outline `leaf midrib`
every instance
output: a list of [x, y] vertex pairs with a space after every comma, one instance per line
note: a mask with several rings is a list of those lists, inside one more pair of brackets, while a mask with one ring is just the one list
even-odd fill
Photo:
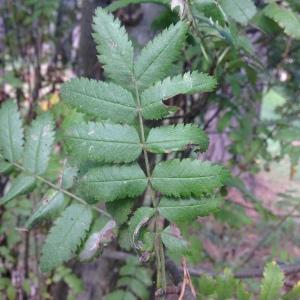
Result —
[[125, 107], [130, 110], [132, 111], [136, 110], [136, 108], [135, 106], [127, 105], [122, 103], [116, 102], [114, 102], [105, 98], [102, 98], [90, 95], [84, 93], [79, 91], [74, 91], [70, 92], [81, 96], [84, 97], [90, 98], [99, 101], [106, 102], [113, 105]]
[[145, 181], [148, 179], [146, 178], [132, 178], [134, 179], [130, 178], [132, 179], [127, 179], [111, 180], [107, 181], [95, 180], [83, 180], [83, 182], [88, 183], [106, 183], [110, 184], [108, 183], [121, 182], [125, 182], [138, 181], [142, 180]]
[[44, 127], [43, 125], [39, 133], [38, 143], [36, 149], [35, 154], [34, 158], [35, 156], [34, 163], [34, 173], [37, 173], [37, 164], [40, 159], [39, 158], [37, 154], [40, 152], [41, 138], [42, 133], [44, 128]]
[[191, 180], [197, 179], [208, 178], [219, 177], [216, 175], [206, 175], [204, 176], [187, 177], [159, 177], [153, 176], [153, 180], [158, 179], [165, 179], [170, 180], [168, 179], [179, 180], [184, 180], [193, 179]]
[[169, 209], [175, 209], [180, 210], [182, 208], [194, 208], [199, 206], [200, 207], [204, 207], [207, 203], [203, 204], [202, 205], [200, 204], [186, 205], [172, 206], [159, 206], [159, 208], [164, 209], [164, 208]]
[[9, 137], [9, 142], [10, 146], [9, 148], [11, 156], [11, 160], [14, 161], [13, 146], [12, 136], [11, 131], [11, 123], [10, 121], [11, 119], [8, 113], [7, 116], [8, 125]]
[[94, 138], [74, 137], [76, 136], [65, 135], [65, 137], [71, 139], [82, 140], [94, 142], [105, 143], [113, 143], [124, 144], [128, 144], [139, 145], [139, 142], [130, 142], [124, 141], [108, 140], [102, 139], [102, 140]]
[[[180, 139], [175, 139], [175, 138], [171, 140], [160, 140], [148, 142], [148, 140], [146, 144], [148, 145], [151, 144], [160, 144], [174, 142], [178, 142], [191, 143], [194, 141], [188, 141], [182, 138]], [[198, 144], [198, 141], [197, 142]]]

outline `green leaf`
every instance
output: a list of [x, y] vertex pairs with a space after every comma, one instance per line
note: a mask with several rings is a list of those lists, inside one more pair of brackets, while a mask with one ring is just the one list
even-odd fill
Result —
[[158, 82], [154, 85], [143, 92], [141, 96], [142, 111], [144, 118], [149, 119], [159, 119], [169, 114], [170, 107], [164, 105], [162, 101], [180, 94], [192, 94], [200, 92], [206, 92], [213, 91], [215, 88], [217, 83], [215, 78], [206, 74], [200, 73], [195, 71], [191, 73], [187, 73], [171, 78], [169, 77], [160, 82]]
[[70, 166], [66, 163], [64, 166], [61, 177], [61, 185], [63, 189], [70, 189], [74, 184], [78, 173], [78, 169], [75, 167]]
[[88, 237], [84, 244], [83, 248], [80, 253], [79, 257], [81, 261], [86, 261], [90, 260], [95, 257], [97, 253], [101, 250], [101, 248], [105, 246], [112, 241], [112, 239], [116, 237], [116, 223], [114, 220], [110, 220], [105, 223], [101, 222], [100, 226], [98, 226], [95, 228], [90, 232]]
[[87, 198], [93, 202], [102, 201], [102, 202], [111, 201], [118, 199], [123, 199], [129, 197], [133, 197], [141, 195], [147, 187], [147, 180], [144, 173], [137, 164], [132, 164], [130, 165], [117, 166], [115, 165], [105, 165], [101, 167], [91, 169], [84, 175], [79, 184], [80, 192]]
[[225, 269], [224, 274], [223, 274], [217, 278], [216, 285], [216, 293], [218, 297], [217, 300], [229, 299], [227, 300], [232, 299], [235, 289], [236, 283], [235, 279], [232, 274], [228, 269]]
[[105, 297], [104, 299], [107, 300], [137, 300], [137, 299], [131, 292], [123, 290], [117, 290], [113, 292], [106, 296]]
[[274, 21], [270, 18], [268, 17], [264, 14], [264, 10], [259, 10], [253, 19], [251, 23], [256, 27], [258, 28], [264, 33], [268, 35], [274, 35], [279, 33], [280, 29], [279, 25]]
[[122, 292], [123, 290], [132, 293], [134, 295], [139, 299], [149, 299], [149, 287], [153, 285], [152, 278], [152, 273], [150, 269], [143, 267], [136, 257], [131, 257], [127, 259], [126, 264], [121, 267], [119, 274], [119, 278], [117, 282], [117, 288], [122, 288], [122, 290], [117, 289], [105, 297], [105, 299], [117, 299], [115, 300], [124, 299], [130, 299], [126, 294]]
[[246, 290], [245, 285], [241, 282], [239, 282], [237, 288], [236, 295], [237, 293], [237, 300], [250, 300], [251, 298], [251, 297], [250, 293]]
[[179, 229], [173, 225], [171, 225], [164, 229], [161, 233], [161, 235], [162, 241], [164, 245], [170, 252], [175, 254], [178, 255], [187, 255], [189, 252], [188, 245], [187, 241], [186, 241], [181, 237]]
[[201, 294], [201, 295], [208, 296], [214, 294], [216, 289], [216, 280], [211, 277], [207, 275], [204, 275], [200, 277], [198, 281], [199, 286], [199, 290]]
[[115, 84], [82, 78], [80, 79], [74, 79], [66, 83], [62, 86], [61, 95], [63, 100], [68, 104], [80, 111], [105, 120], [109, 119], [115, 122], [131, 123], [134, 121], [137, 114], [135, 102], [130, 92]]
[[133, 199], [123, 199], [119, 201], [110, 202], [106, 203], [106, 207], [108, 211], [113, 217], [119, 225], [120, 225], [126, 222], [131, 212], [134, 205], [135, 204]]
[[203, 130], [196, 126], [191, 124], [184, 125], [179, 123], [177, 126], [167, 126], [154, 128], [150, 130], [146, 143], [146, 147], [148, 151], [155, 153], [169, 153], [173, 151], [181, 151], [194, 146], [196, 150], [200, 150], [203, 151], [207, 150], [209, 141], [207, 135], [203, 131]]
[[16, 197], [20, 195], [26, 194], [27, 192], [31, 191], [35, 184], [35, 178], [31, 176], [23, 175], [25, 174], [20, 174], [12, 183], [12, 184], [8, 192], [2, 197], [0, 201], [0, 205], [3, 205], [7, 203]]
[[236, 0], [221, 0], [220, 3], [226, 14], [231, 17], [231, 18], [237, 22], [242, 24], [245, 25], [253, 18], [256, 13], [256, 8], [252, 0], [242, 0], [244, 1]]
[[48, 164], [54, 140], [53, 121], [51, 115], [46, 113], [37, 117], [32, 123], [30, 127], [26, 136], [26, 140], [23, 161], [24, 168], [34, 174], [41, 175], [47, 170]]
[[131, 162], [137, 159], [142, 150], [138, 133], [135, 128], [125, 125], [98, 123], [90, 122], [87, 124], [79, 124], [69, 129], [65, 134], [67, 145], [72, 155], [79, 160], [88, 161], [111, 162], [115, 163], [126, 162]]
[[137, 249], [141, 248], [139, 247], [141, 246], [137, 244], [138, 236], [139, 238], [139, 233], [143, 226], [145, 226], [149, 221], [151, 219], [155, 212], [154, 208], [146, 207], [141, 207], [136, 210], [136, 211], [130, 220], [128, 232], [129, 232], [130, 239], [133, 246]]
[[220, 206], [222, 202], [220, 198], [214, 198], [192, 199], [186, 199], [182, 200], [174, 199], [162, 198], [159, 204], [159, 213], [172, 222], [189, 222], [199, 216], [203, 217], [208, 215], [216, 211]]
[[211, 19], [211, 24], [218, 24], [221, 26], [225, 25], [224, 15], [223, 15], [221, 10], [219, 9], [214, 0], [208, 0], [204, 1], [200, 0], [201, 1], [198, 0], [194, 1], [192, 6], [193, 14], [197, 17], [202, 16], [200, 17], [205, 17], [209, 19]]
[[119, 274], [121, 276], [130, 276], [138, 278], [144, 285], [149, 287], [152, 286], [152, 273], [149, 268], [143, 267], [137, 258], [138, 257], [130, 257], [127, 261], [125, 265], [121, 267]]
[[271, 88], [266, 92], [263, 94], [261, 108], [260, 115], [260, 119], [268, 121], [269, 120], [279, 120], [281, 119], [281, 115], [277, 113], [278, 108], [282, 107], [287, 104], [287, 100], [284, 94], [279, 90], [275, 88]]
[[265, 15], [275, 21], [282, 28], [283, 28], [285, 33], [290, 36], [296, 39], [300, 39], [300, 19], [299, 17], [296, 13], [289, 9], [281, 7], [275, 3], [270, 3], [263, 11]]
[[79, 277], [75, 274], [73, 272], [70, 268], [68, 274], [65, 267], [61, 272], [63, 276], [62, 280], [68, 287], [68, 296], [67, 300], [75, 300], [73, 297], [83, 292], [84, 292], [85, 288], [83, 282], [80, 277]]
[[1, 160], [1, 155], [0, 157], [0, 174], [3, 173], [1, 174], [6, 174], [10, 172], [13, 168], [13, 165], [8, 162], [4, 161]]
[[209, 193], [222, 186], [227, 173], [221, 166], [213, 165], [209, 162], [203, 162], [199, 160], [184, 159], [184, 160], [175, 159], [159, 163], [154, 169], [152, 177], [152, 184], [154, 189], [166, 195], [171, 196], [180, 197], [200, 196], [204, 193]]
[[149, 293], [147, 289], [143, 284], [143, 283], [136, 279], [137, 278], [127, 277], [123, 277], [119, 279], [117, 283], [117, 287], [123, 287], [127, 289], [129, 289], [140, 299], [148, 299], [149, 297]]
[[47, 237], [42, 250], [42, 255], [40, 261], [40, 267], [43, 272], [47, 272], [58, 266], [64, 262], [72, 258], [81, 242], [84, 240], [90, 227], [92, 220], [92, 212], [90, 207], [79, 204], [72, 204], [63, 212], [60, 218], [58, 218]]
[[262, 283], [260, 295], [260, 300], [277, 300], [281, 298], [280, 293], [280, 291], [283, 286], [284, 281], [284, 277], [283, 273], [280, 268], [275, 262], [270, 262], [272, 263], [267, 264], [264, 270], [264, 277]]
[[283, 296], [283, 300], [299, 300], [300, 298], [300, 282], [298, 282], [293, 288], [293, 289], [289, 291], [286, 295]]
[[43, 221], [47, 220], [52, 219], [58, 215], [63, 209], [64, 205], [65, 207], [64, 194], [61, 192], [59, 192], [51, 190], [47, 194], [42, 201], [42, 203], [26, 222], [25, 227], [30, 230], [31, 229], [37, 224], [38, 224]]
[[162, 33], [158, 35], [142, 49], [140, 56], [137, 59], [134, 65], [135, 80], [139, 89], [142, 90], [148, 87], [155, 82], [164, 78], [169, 75], [171, 69], [173, 65], [172, 63], [178, 58], [179, 54], [184, 42], [187, 31], [187, 26], [184, 22], [179, 22], [175, 25], [171, 25], [168, 29], [165, 29]]
[[2, 104], [0, 111], [0, 149], [5, 159], [9, 160], [11, 162], [17, 162], [21, 157], [23, 153], [24, 134], [23, 133], [22, 123], [16, 102], [10, 100]]
[[127, 6], [131, 4], [150, 3], [155, 3], [164, 5], [168, 5], [169, 4], [169, 0], [118, 0], [116, 1], [115, 1], [105, 8], [105, 10], [109, 12], [113, 12], [119, 9]]
[[124, 87], [132, 85], [133, 79], [133, 58], [134, 54], [132, 44], [129, 40], [125, 28], [123, 27], [118, 19], [114, 19], [114, 16], [105, 12], [102, 8], [97, 8], [95, 12], [93, 28], [94, 32], [93, 37], [97, 45], [98, 56], [99, 60], [103, 65], [106, 75], [116, 83]]

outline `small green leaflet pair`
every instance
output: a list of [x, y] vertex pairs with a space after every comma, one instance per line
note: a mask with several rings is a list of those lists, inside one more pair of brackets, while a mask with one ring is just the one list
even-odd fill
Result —
[[107, 202], [127, 198], [131, 198], [139, 196], [144, 192], [149, 182], [155, 190], [167, 196], [176, 197], [188, 197], [193, 196], [200, 197], [206, 193], [211, 193], [217, 188], [221, 186], [224, 179], [225, 173], [221, 166], [212, 165], [208, 162], [203, 162], [196, 160], [187, 159], [183, 160], [174, 159], [169, 161], [159, 163], [155, 168], [149, 180], [138, 164], [114, 165], [105, 165], [98, 167], [92, 167], [87, 172], [79, 181], [78, 189], [80, 194], [86, 197], [85, 199], [91, 203], [102, 202]]

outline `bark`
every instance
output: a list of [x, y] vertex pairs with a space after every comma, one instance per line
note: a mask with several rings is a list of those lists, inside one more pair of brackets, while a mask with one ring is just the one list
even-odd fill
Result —
[[102, 74], [101, 70], [101, 66], [97, 59], [96, 52], [96, 47], [91, 35], [92, 33], [92, 20], [94, 12], [97, 6], [101, 6], [103, 7], [110, 3], [108, 0], [101, 1], [97, 0], [84, 0], [82, 4], [82, 12], [80, 28], [81, 32], [80, 37], [80, 41], [78, 53], [78, 67], [76, 71], [78, 75], [90, 78], [101, 78]]

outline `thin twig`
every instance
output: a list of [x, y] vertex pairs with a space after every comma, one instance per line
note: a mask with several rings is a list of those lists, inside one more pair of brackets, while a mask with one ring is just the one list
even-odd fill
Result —
[[[13, 162], [8, 162], [10, 163], [17, 168], [29, 174], [29, 175], [34, 177], [38, 180], [46, 184], [56, 190], [63, 193], [68, 196], [74, 199], [84, 205], [89, 205], [85, 200], [74, 194], [62, 188], [62, 187], [55, 184], [40, 176], [32, 173], [27, 170], [21, 165], [17, 163]], [[101, 214], [106, 216], [111, 219], [113, 219], [113, 217], [107, 212], [95, 206], [91, 206], [92, 208], [96, 210]], [[0, 157], [2, 157], [1, 154]]]
[[[170, 274], [172, 279], [173, 283], [177, 285], [182, 281], [183, 269], [175, 264], [176, 263], [169, 258], [166, 258], [166, 268]], [[247, 269], [232, 273], [234, 277], [240, 279], [255, 278], [259, 278], [263, 277], [264, 267], [260, 267], [255, 268]], [[102, 256], [109, 259], [124, 261], [133, 256], [132, 254], [124, 252], [111, 250], [112, 249], [105, 249]], [[286, 276], [295, 274], [300, 272], [300, 260], [293, 263], [287, 264], [278, 263], [281, 269]], [[215, 272], [204, 269], [198, 268], [193, 268], [189, 267], [188, 270], [191, 276], [198, 277], [205, 275], [209, 276], [214, 277], [218, 276], [222, 274], [222, 272]]]

